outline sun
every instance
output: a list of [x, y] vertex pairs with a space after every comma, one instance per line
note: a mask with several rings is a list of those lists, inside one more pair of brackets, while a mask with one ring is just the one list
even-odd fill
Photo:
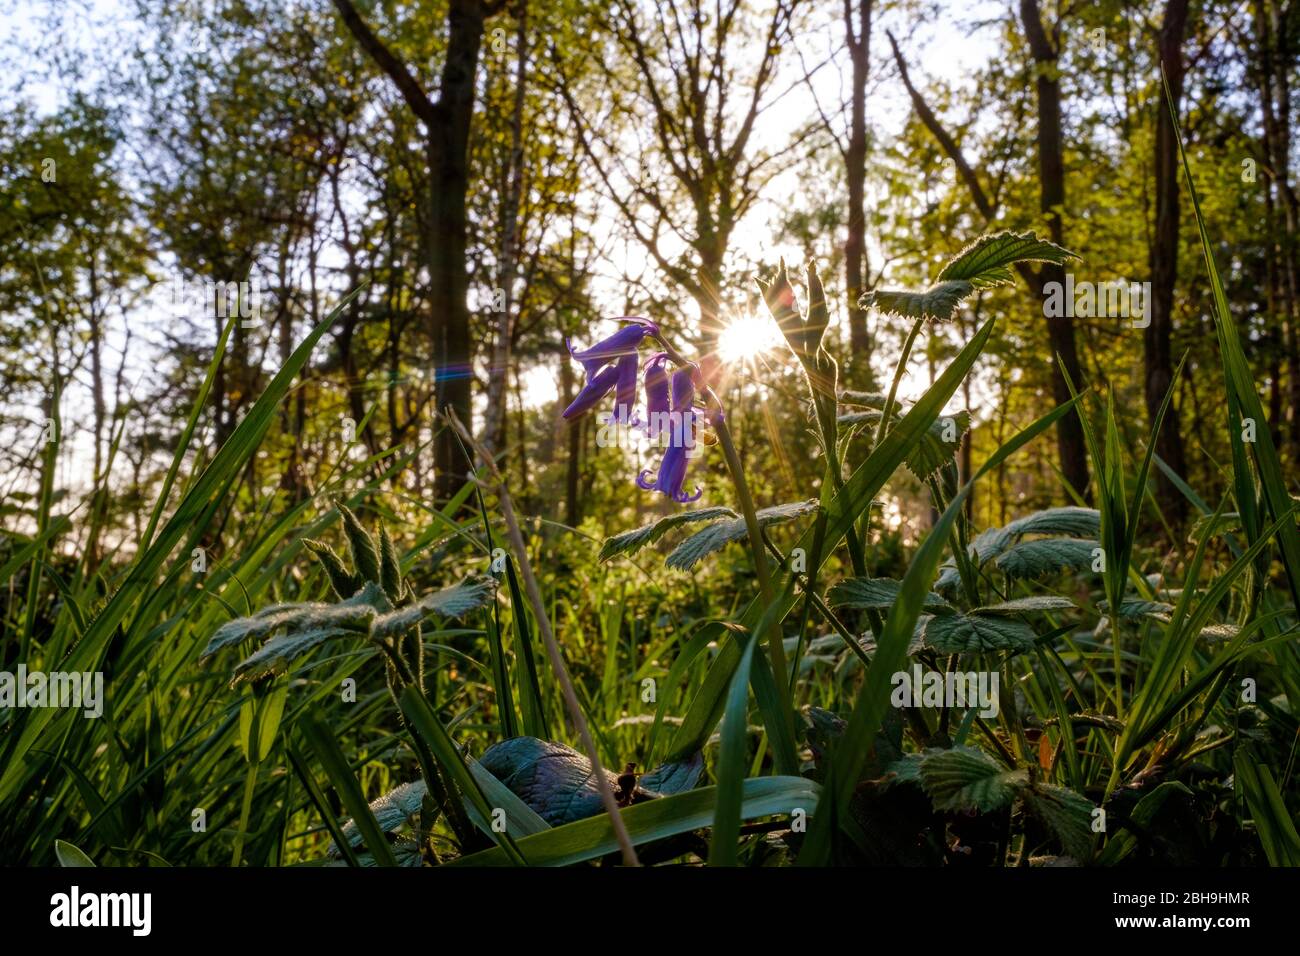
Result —
[[780, 330], [772, 319], [751, 314], [744, 314], [734, 318], [722, 329], [717, 342], [717, 353], [724, 363], [733, 364], [746, 363], [781, 344]]

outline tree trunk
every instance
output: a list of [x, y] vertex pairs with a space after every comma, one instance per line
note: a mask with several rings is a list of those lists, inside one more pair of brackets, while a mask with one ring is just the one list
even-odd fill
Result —
[[507, 413], [507, 386], [514, 334], [515, 310], [514, 294], [516, 281], [518, 249], [518, 225], [523, 183], [523, 126], [528, 58], [527, 1], [521, 0], [517, 14], [516, 43], [517, 47], [515, 87], [510, 129], [511, 145], [506, 176], [506, 188], [501, 204], [502, 243], [498, 281], [503, 297], [489, 372], [484, 444], [493, 453], [499, 452], [504, 445]]
[[866, 137], [866, 93], [870, 64], [869, 58], [872, 12], [872, 0], [861, 0], [858, 8], [859, 24], [855, 29], [852, 3], [846, 0], [844, 14], [846, 37], [852, 69], [852, 89], [849, 139], [845, 156], [848, 199], [848, 218], [845, 251], [846, 286], [850, 343], [850, 372], [856, 385], [869, 388], [871, 377], [870, 357], [871, 346], [865, 310], [858, 303], [867, 288], [869, 273], [865, 244], [865, 213], [864, 206], [867, 144]]
[[[428, 256], [430, 273], [431, 329], [435, 367], [435, 401], [438, 412], [453, 411], [468, 429], [472, 427], [471, 406], [472, 355], [466, 260], [467, 232], [466, 198], [469, 187], [468, 146], [475, 94], [475, 76], [485, 20], [484, 10], [479, 0], [452, 0], [448, 15], [448, 44], [437, 111], [439, 121], [429, 128], [426, 149], [430, 172]], [[470, 464], [450, 427], [440, 429], [435, 448], [436, 495], [443, 500], [452, 497], [466, 479]]]
[[[487, 10], [481, 0], [451, 0], [447, 15], [447, 43], [437, 102], [431, 101], [405, 63], [399, 60], [369, 28], [350, 0], [333, 0], [341, 19], [362, 47], [396, 87], [426, 130], [425, 151], [429, 175], [424, 230], [424, 253], [428, 262], [431, 309], [429, 326], [435, 387], [435, 406], [438, 413], [453, 411], [467, 428], [472, 428], [471, 405], [472, 354], [466, 261], [467, 231], [466, 199], [469, 186], [468, 143], [475, 102], [475, 81]], [[447, 500], [465, 481], [470, 463], [450, 426], [439, 427], [434, 447], [435, 495]]]
[[[1154, 163], [1155, 227], [1149, 251], [1152, 291], [1150, 322], [1144, 331], [1145, 400], [1149, 424], [1153, 426], [1172, 383], [1173, 369], [1171, 339], [1179, 241], [1178, 149], [1169, 108], [1162, 94], [1156, 101], [1157, 120]], [[1184, 70], [1182, 51], [1188, 16], [1189, 0], [1168, 0], [1158, 41], [1158, 55], [1164, 67], [1175, 111], [1179, 108], [1183, 92]], [[1185, 475], [1186, 467], [1179, 409], [1171, 402], [1155, 442], [1156, 453], [1176, 474]], [[1156, 495], [1161, 509], [1175, 526], [1185, 521], [1188, 501], [1162, 471], [1156, 471]]]
[[[1058, 46], [1048, 35], [1041, 19], [1037, 0], [1021, 0], [1020, 11], [1027, 39], [1036, 65], [1038, 126], [1037, 135], [1040, 187], [1040, 210], [1047, 221], [1051, 241], [1064, 246], [1062, 213], [1065, 200], [1061, 97], [1058, 79]], [[1077, 351], [1073, 319], [1066, 315], [1046, 318], [1049, 342], [1053, 396], [1057, 404], [1070, 401], [1071, 393], [1060, 366], [1072, 381], [1076, 390], [1083, 390], [1083, 377]], [[1058, 455], [1063, 475], [1076, 492], [1088, 500], [1088, 461], [1082, 426], [1076, 413], [1060, 418], [1057, 427]], [[1041, 304], [1044, 285], [1053, 282], [1064, 284], [1064, 266], [1048, 263], [1036, 274], [1038, 288], [1034, 289]]]

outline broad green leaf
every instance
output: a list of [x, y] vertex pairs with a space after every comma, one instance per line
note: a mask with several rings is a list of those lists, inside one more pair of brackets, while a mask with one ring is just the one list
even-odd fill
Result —
[[976, 288], [971, 282], [962, 280], [938, 282], [922, 293], [903, 290], [874, 290], [863, 295], [861, 302], [864, 307], [874, 308], [886, 314], [915, 319], [921, 318], [942, 321], [950, 320], [958, 304]]
[[924, 635], [926, 644], [943, 653], [989, 652], [1002, 651], [1022, 652], [1032, 649], [1037, 635], [1028, 624], [1016, 617], [1005, 617], [998, 615], [958, 614], [931, 617], [926, 625]]
[[980, 750], [964, 746], [927, 753], [919, 767], [919, 782], [937, 811], [973, 810], [986, 813], [1007, 806], [1027, 784], [1027, 776], [1024, 770], [1010, 770]]
[[[747, 528], [743, 518], [735, 518], [717, 522], [693, 534], [682, 541], [665, 560], [666, 566], [681, 570], [688, 570], [705, 557], [721, 549], [731, 542], [744, 539], [747, 535]], [[817, 499], [774, 506], [758, 510], [755, 514], [760, 527], [766, 527], [796, 519], [815, 512], [818, 506]]]
[[[830, 588], [827, 598], [828, 604], [833, 607], [842, 606], [854, 608], [865, 608], [888, 609], [897, 601], [902, 582], [886, 578], [850, 578]], [[935, 611], [953, 611], [952, 607], [941, 596], [929, 591], [923, 598], [923, 609]]]
[[1021, 542], [1007, 550], [996, 559], [995, 564], [998, 570], [1015, 579], [1026, 579], [1058, 574], [1065, 571], [1077, 571], [1091, 568], [1095, 557], [1094, 553], [1100, 546], [1097, 541], [1068, 538], [1046, 538]]
[[981, 237], [965, 249], [942, 269], [938, 277], [941, 281], [965, 280], [978, 288], [989, 288], [1014, 283], [1014, 277], [1011, 267], [1018, 262], [1043, 262], [1061, 264], [1078, 256], [1051, 242], [1040, 239], [1031, 232], [1020, 234], [1004, 231]]
[[620, 555], [634, 553], [653, 543], [670, 531], [685, 524], [703, 521], [711, 521], [723, 518], [734, 519], [739, 517], [732, 509], [724, 507], [710, 507], [676, 512], [640, 528], [618, 534], [605, 540], [597, 560], [604, 562]]
[[1066, 854], [1083, 863], [1089, 862], [1092, 855], [1094, 836], [1092, 829], [1092, 814], [1094, 806], [1089, 800], [1072, 790], [1054, 785], [1037, 784], [1024, 791], [1025, 803], [1059, 839]]

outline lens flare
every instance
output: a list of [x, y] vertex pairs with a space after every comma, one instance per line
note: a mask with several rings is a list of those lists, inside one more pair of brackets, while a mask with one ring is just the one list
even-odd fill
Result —
[[730, 321], [718, 336], [717, 353], [724, 363], [745, 363], [779, 346], [782, 341], [779, 329], [770, 317], [762, 317], [750, 314], [738, 316]]

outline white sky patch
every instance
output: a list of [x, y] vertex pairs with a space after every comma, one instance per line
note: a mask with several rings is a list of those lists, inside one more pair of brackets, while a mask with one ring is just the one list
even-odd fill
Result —
[[521, 376], [521, 384], [523, 401], [526, 408], [531, 409], [543, 408], [555, 402], [559, 394], [553, 369], [544, 364], [527, 369]]

